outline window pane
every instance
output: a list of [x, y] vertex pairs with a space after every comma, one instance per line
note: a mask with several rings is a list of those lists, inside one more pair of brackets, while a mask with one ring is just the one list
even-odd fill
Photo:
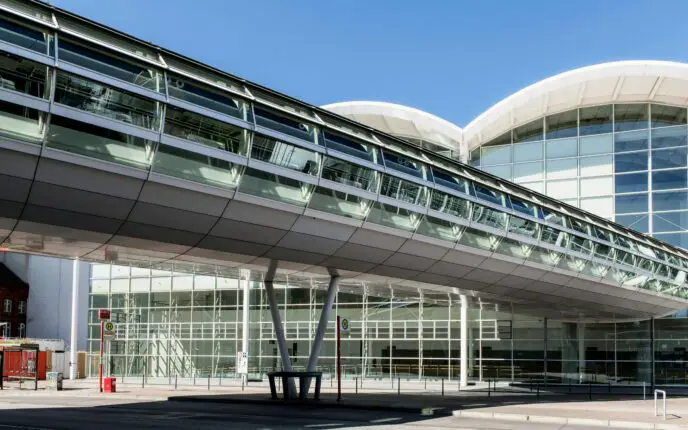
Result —
[[641, 214], [639, 215], [617, 215], [615, 220], [617, 223], [633, 229], [639, 232], [644, 233], [649, 233], [649, 219], [647, 214]]
[[513, 131], [513, 143], [539, 141], [543, 140], [543, 119], [538, 119], [527, 124], [517, 127]]
[[602, 135], [583, 137], [580, 138], [580, 155], [588, 155], [609, 153], [613, 152], [614, 139], [612, 134], [605, 134], [607, 135]]
[[373, 145], [365, 143], [359, 143], [358, 141], [325, 131], [324, 136], [325, 142], [327, 147], [374, 163], [377, 163], [377, 150]]
[[378, 174], [375, 170], [359, 166], [336, 158], [326, 157], [324, 163], [322, 177], [324, 179], [340, 183], [373, 192], [377, 192]]
[[508, 207], [508, 200], [506, 194], [496, 190], [494, 190], [476, 183], [474, 186], [475, 191], [475, 195], [479, 198], [504, 207]]
[[434, 210], [456, 216], [465, 219], [469, 219], [470, 209], [470, 205], [468, 201], [459, 198], [433, 189], [430, 205], [430, 208]]
[[92, 125], [57, 116], [52, 114], [51, 122], [48, 132], [48, 146], [74, 153], [139, 168], [147, 168], [149, 167], [154, 146], [153, 142], [137, 137], [128, 135]]
[[42, 32], [20, 25], [8, 20], [0, 19], [0, 39], [11, 44], [15, 45], [44, 54], [48, 53], [46, 40], [48, 36]]
[[676, 125], [686, 124], [686, 107], [677, 107], [652, 104], [651, 107], [651, 127], [662, 127]]
[[[610, 196], [607, 197], [581, 198], [580, 203], [580, 208], [590, 212], [604, 218], [611, 219], [613, 215], [613, 197]], [[583, 187], [583, 184], [580, 185]]]
[[632, 195], [616, 196], [615, 201], [615, 209], [616, 213], [629, 213], [648, 212], [648, 194], [639, 194], [637, 195]]
[[565, 180], [553, 180], [547, 181], [546, 187], [547, 187], [546, 191], [549, 196], [559, 199], [563, 199], [574, 198], [578, 196], [578, 179], [567, 179]]
[[616, 153], [629, 151], [644, 150], [648, 149], [648, 131], [634, 131], [636, 132], [618, 133], [614, 135], [614, 149]]
[[578, 175], [578, 159], [574, 158], [573, 159], [551, 160], [547, 162], [547, 170], [546, 175], [547, 179], [559, 179], [575, 177]]
[[298, 119], [294, 119], [268, 109], [254, 105], [254, 111], [256, 123], [261, 126], [290, 135], [291, 136], [311, 142], [317, 143], [316, 132], [315, 127]]
[[607, 195], [611, 195], [613, 192], [614, 185], [612, 176], [607, 176], [603, 177], [585, 178], [580, 179], [580, 196], [585, 197]]
[[581, 158], [579, 159], [580, 171], [580, 176], [595, 176], [609, 174], [613, 173], [613, 159], [612, 155], [605, 155], [603, 156], [598, 156]]
[[36, 97], [48, 99], [49, 95], [49, 89], [46, 85], [46, 76], [49, 68], [45, 66], [6, 52], [3, 52], [0, 58], [0, 88], [15, 91]]
[[656, 150], [652, 151], [652, 169], [659, 169], [681, 167], [686, 167], [688, 160], [688, 148], [683, 147], [665, 150]]
[[447, 221], [429, 216], [425, 216], [417, 228], [416, 233], [442, 240], [453, 242], [457, 241], [462, 230], [462, 227]]
[[0, 101], [0, 135], [14, 139], [18, 139], [36, 144], [41, 144], [45, 128], [45, 118], [46, 114], [37, 110], [25, 107], [8, 102]]
[[498, 166], [486, 166], [481, 169], [486, 172], [495, 176], [509, 180], [512, 178], [511, 165], [502, 165]]
[[482, 147], [481, 164], [482, 166], [498, 164], [503, 164], [511, 162], [511, 145], [506, 145], [504, 146], [498, 146]]
[[473, 204], [472, 221], [494, 228], [502, 230], [506, 230], [508, 218], [508, 214], [481, 205]]
[[241, 179], [239, 191], [245, 193], [268, 199], [274, 200], [299, 206], [305, 206], [311, 196], [314, 186], [303, 182], [250, 168], [247, 168]]
[[683, 169], [679, 170], [675, 170], [656, 172], [652, 172], [652, 190], [670, 189], [685, 188], [688, 186], [688, 178], [687, 171]]
[[158, 130], [159, 118], [157, 102], [117, 89], [107, 86], [73, 75], [58, 71], [55, 93], [55, 102], [68, 106], [148, 129]]
[[688, 142], [687, 137], [687, 131], [686, 127], [680, 126], [678, 127], [673, 127], [651, 130], [652, 142], [652, 149], [660, 148], [681, 147], [687, 146]]
[[163, 91], [164, 89], [161, 83], [161, 74], [156, 70], [152, 68], [140, 65], [127, 61], [111, 52], [106, 55], [91, 49], [85, 47], [77, 43], [73, 43], [60, 36], [58, 45], [59, 53], [59, 60], [77, 65], [95, 72], [156, 91]]
[[685, 248], [688, 248], [688, 233], [673, 233], [669, 234], [657, 234], [653, 236], [674, 246]]
[[308, 208], [360, 220], [365, 219], [372, 205], [372, 201], [342, 192], [332, 190], [322, 187], [317, 187], [309, 203]]
[[167, 76], [169, 96], [201, 106], [211, 110], [244, 120], [248, 120], [248, 110], [247, 103], [240, 99], [220, 89], [184, 78], [179, 76], [171, 75]]
[[684, 190], [679, 192], [652, 193], [653, 203], [653, 211], [660, 211], [683, 210], [688, 209], [688, 194]]
[[578, 138], [570, 138], [568, 139], [551, 140], [546, 142], [546, 158], [556, 158], [574, 156], [578, 155]]
[[517, 164], [513, 165], [513, 178], [515, 182], [528, 182], [543, 179], [544, 173], [544, 168], [542, 162], [536, 162], [532, 163]]
[[384, 175], [382, 181], [380, 195], [399, 200], [407, 203], [425, 206], [427, 201], [427, 188], [418, 184], [411, 182], [389, 175]]
[[513, 154], [514, 162], [519, 162], [537, 160], [543, 160], [543, 142], [530, 142], [528, 143], [522, 143], [513, 145]]
[[637, 153], [619, 154], [615, 156], [615, 172], [619, 173], [620, 172], [643, 171], [648, 169], [648, 155], [647, 151]]
[[546, 139], [554, 139], [572, 137], [578, 136], [578, 110], [575, 109], [570, 111], [546, 117]]
[[635, 173], [633, 174], [616, 175], [615, 180], [615, 189], [616, 193], [640, 192], [648, 190], [648, 173]]
[[669, 212], [667, 213], [653, 214], [653, 231], [656, 232], [677, 231], [688, 230], [688, 212]]
[[160, 145], [154, 159], [153, 170], [158, 173], [222, 188], [233, 188], [237, 185], [240, 171], [237, 167], [227, 161], [188, 151], [164, 145]]
[[408, 231], [415, 231], [422, 217], [422, 215], [397, 207], [376, 202], [373, 206], [367, 219], [368, 222], [383, 225]]
[[450, 173], [445, 172], [435, 168], [433, 168], [432, 171], [435, 183], [439, 185], [447, 187], [465, 194], [474, 194], [472, 184], [467, 180]]
[[387, 150], [382, 150], [385, 166], [385, 167], [391, 169], [417, 177], [424, 179], [427, 179], [427, 170], [424, 164], [417, 160], [394, 153]]
[[310, 175], [318, 175], [320, 154], [260, 135], [255, 134], [251, 151], [251, 158]]
[[179, 109], [173, 107], [168, 105], [166, 112], [166, 117], [164, 131], [165, 133], [179, 138], [188, 140], [214, 148], [223, 150], [242, 155], [246, 155], [247, 149], [248, 131], [242, 129], [217, 120]]
[[606, 105], [604, 106], [599, 106], [583, 108], [579, 109], [580, 115], [580, 136], [607, 133], [612, 132], [612, 114], [613, 110], [612, 105]]
[[614, 106], [615, 126], [615, 131], [623, 131], [649, 128], [648, 119], [649, 117], [648, 104], [618, 104]]

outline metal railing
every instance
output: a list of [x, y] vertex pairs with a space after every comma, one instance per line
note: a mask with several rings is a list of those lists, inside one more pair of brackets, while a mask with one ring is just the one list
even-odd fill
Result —
[[666, 420], [666, 391], [662, 390], [654, 390], [654, 417], [658, 416], [657, 412], [657, 408], [658, 394], [662, 394], [662, 401], [663, 419]]

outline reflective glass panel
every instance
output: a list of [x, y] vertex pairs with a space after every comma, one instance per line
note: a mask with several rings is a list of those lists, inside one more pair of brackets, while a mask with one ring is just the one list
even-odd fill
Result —
[[615, 152], [623, 152], [641, 150], [647, 150], [649, 145], [648, 130], [638, 131], [622, 133], [618, 133], [614, 135], [614, 148]]
[[513, 145], [513, 154], [514, 162], [519, 162], [539, 160], [543, 160], [543, 147], [544, 142], [530, 142], [526, 143], [521, 143]]
[[539, 119], [515, 128], [513, 131], [513, 143], [539, 141], [543, 140], [543, 119]]
[[653, 232], [660, 232], [679, 231], [688, 230], [688, 212], [665, 212], [667, 213], [653, 214]]
[[615, 131], [623, 131], [649, 128], [649, 105], [645, 104], [618, 104], [614, 106], [615, 127]]
[[179, 109], [173, 107], [168, 105], [166, 111], [166, 117], [164, 129], [165, 133], [179, 138], [192, 141], [207, 146], [241, 155], [246, 155], [248, 147], [248, 131], [217, 120]]
[[475, 195], [479, 198], [490, 202], [504, 207], [508, 207], [508, 200], [507, 195], [499, 191], [489, 188], [477, 183], [474, 184]]
[[444, 186], [452, 189], [459, 192], [467, 194], [474, 194], [473, 191], [471, 182], [466, 179], [457, 176], [437, 169], [433, 167], [432, 172], [434, 178], [434, 182], [438, 185]]
[[688, 209], [688, 194], [684, 191], [678, 191], [674, 192], [652, 193], [653, 205], [653, 211], [660, 211], [683, 210]]
[[471, 228], [466, 228], [460, 238], [459, 244], [480, 249], [492, 251], [498, 246], [502, 238], [501, 236], [497, 236], [483, 231]]
[[652, 144], [653, 149], [661, 148], [684, 147], [688, 145], [687, 133], [688, 131], [685, 126], [679, 126], [677, 127], [670, 127], [651, 130]]
[[609, 133], [613, 131], [612, 126], [612, 116], [613, 110], [612, 105], [607, 105], [603, 106], [598, 106], [583, 108], [579, 109], [580, 121], [580, 136], [595, 134]]
[[276, 175], [251, 168], [247, 168], [241, 179], [240, 184], [239, 191], [245, 193], [298, 206], [305, 206], [309, 199], [313, 191], [314, 185], [309, 184], [296, 180]]
[[664, 241], [672, 245], [683, 248], [688, 248], [688, 233], [671, 233], [667, 234], [665, 233], [663, 234], [656, 234], [655, 237], [660, 240]]
[[256, 123], [261, 126], [299, 138], [313, 143], [317, 143], [317, 135], [316, 128], [312, 125], [305, 122], [299, 119], [291, 118], [285, 115], [266, 108], [254, 105], [254, 111]]
[[655, 190], [685, 188], [688, 186], [688, 171], [684, 169], [678, 170], [658, 171], [652, 172], [652, 189]]
[[167, 80], [169, 96], [218, 112], [244, 120], [248, 120], [247, 108], [247, 104], [242, 100], [233, 96], [229, 93], [217, 88], [197, 82], [178, 76], [168, 74]]
[[502, 146], [492, 146], [482, 147], [481, 160], [481, 165], [483, 166], [499, 164], [503, 164], [511, 162], [511, 145], [506, 145]]
[[0, 88], [19, 92], [36, 97], [47, 99], [49, 96], [49, 87], [46, 86], [48, 67], [14, 55], [4, 52], [0, 54]]
[[48, 133], [47, 146], [107, 161], [139, 168], [148, 168], [151, 161], [154, 145], [151, 141], [62, 117], [52, 115]]
[[384, 175], [382, 181], [380, 195], [388, 197], [412, 204], [425, 206], [427, 202], [427, 188], [418, 184], [411, 182], [389, 175]]
[[417, 213], [390, 205], [375, 202], [366, 221], [411, 232], [414, 232], [423, 216]]
[[570, 223], [570, 228], [571, 228], [576, 231], [587, 235], [591, 235], [592, 234], [591, 225], [576, 218], [572, 217], [569, 219]]
[[536, 239], [538, 238], [540, 229], [539, 224], [533, 221], [520, 218], [519, 217], [511, 216], [509, 220], [509, 224], [508, 229], [509, 232]]
[[320, 155], [314, 152], [261, 135], [255, 134], [253, 140], [251, 151], [251, 158], [292, 170], [308, 174], [313, 176], [318, 175]]
[[48, 54], [48, 47], [47, 40], [51, 41], [52, 38], [40, 31], [35, 30], [8, 20], [0, 19], [0, 39], [11, 44], [15, 45], [44, 54]]
[[668, 126], [686, 124], [686, 107], [679, 107], [651, 104], [651, 127], [664, 127]]
[[542, 231], [540, 240], [545, 243], [559, 247], [567, 248], [568, 240], [568, 234], [564, 232], [560, 231], [549, 226], [544, 226], [540, 226]]
[[506, 237], [501, 239], [499, 245], [495, 249], [496, 253], [519, 259], [527, 259], [530, 255], [534, 245], [524, 243], [518, 240]]
[[562, 254], [543, 248], [535, 246], [531, 248], [530, 255], [528, 259], [530, 261], [538, 264], [542, 264], [548, 266], [552, 266], [556, 265], [559, 261]]
[[614, 165], [616, 173], [624, 172], [641, 171], [648, 169], [648, 151], [641, 151], [643, 152], [618, 154], [615, 157]]
[[377, 192], [377, 188], [379, 175], [377, 171], [369, 168], [362, 167], [346, 161], [331, 157], [326, 157], [323, 164], [322, 178], [328, 180], [351, 186], [368, 191]]
[[382, 150], [385, 166], [386, 168], [396, 170], [400, 172], [420, 178], [425, 179], [427, 178], [427, 169], [425, 165], [419, 161], [399, 154], [393, 153], [388, 150]]
[[568, 227], [568, 223], [563, 215], [557, 212], [553, 211], [548, 208], [542, 208], [543, 216], [545, 221], [558, 225], [565, 227]]
[[240, 168], [227, 161], [214, 158], [204, 155], [164, 145], [160, 145], [155, 156], [153, 166], [153, 171], [163, 174], [191, 181], [222, 188], [233, 188], [237, 185], [240, 175]]
[[0, 135], [14, 139], [18, 139], [32, 143], [41, 144], [46, 124], [45, 118], [46, 114], [37, 110], [18, 105], [0, 100]]
[[633, 229], [639, 232], [644, 233], [649, 233], [649, 219], [647, 214], [640, 214], [638, 215], [618, 215], [615, 217], [615, 221], [620, 224]]
[[652, 169], [658, 169], [684, 167], [688, 164], [688, 147], [679, 147], [681, 148], [676, 148], [664, 150], [652, 150]]
[[604, 135], [598, 135], [583, 137], [580, 138], [580, 154], [583, 155], [604, 154], [613, 152], [614, 140], [614, 136], [611, 134], [606, 134]]
[[494, 228], [502, 230], [506, 230], [508, 215], [505, 213], [481, 205], [473, 204], [472, 221]]
[[159, 119], [158, 102], [148, 99], [86, 79], [60, 71], [58, 71], [55, 92], [55, 102], [61, 104], [137, 126], [158, 131]]
[[512, 209], [519, 212], [535, 217], [542, 218], [543, 216], [540, 211], [538, 206], [534, 204], [518, 198], [514, 196], [509, 197]]
[[308, 206], [311, 209], [317, 210], [333, 214], [361, 220], [365, 219], [372, 205], [372, 201], [353, 195], [319, 186], [315, 190]]
[[161, 73], [151, 67], [135, 64], [120, 57], [112, 52], [108, 52], [107, 55], [97, 51], [72, 42], [60, 36], [58, 45], [59, 53], [59, 60], [77, 65], [104, 75], [156, 91], [164, 91], [161, 81]]
[[568, 139], [550, 140], [546, 142], [546, 158], [550, 159], [555, 158], [570, 157], [578, 155], [578, 138], [566, 138]]
[[574, 110], [569, 111], [558, 114], [547, 116], [545, 120], [546, 124], [546, 139], [553, 139], [573, 137], [578, 136], [578, 110], [574, 109]]
[[648, 190], [648, 173], [633, 173], [631, 174], [615, 175], [615, 192], [617, 193], [640, 192]]
[[481, 162], [480, 158], [481, 156], [481, 148], [474, 148], [470, 153], [470, 165], [473, 166], [480, 166]]
[[463, 229], [463, 227], [453, 223], [440, 219], [432, 217], [426, 215], [418, 226], [416, 233], [446, 241], [453, 242], [457, 241]]
[[637, 194], [635, 195], [631, 195], [615, 196], [615, 209], [616, 213], [623, 213], [648, 212], [648, 194]]
[[377, 152], [377, 148], [371, 144], [360, 142], [328, 131], [324, 131], [324, 139], [327, 147], [331, 149], [357, 157], [374, 163], [378, 163]]
[[436, 190], [432, 190], [432, 195], [430, 203], [430, 209], [459, 217], [465, 219], [470, 219], [470, 203], [467, 201], [452, 195], [447, 194]]

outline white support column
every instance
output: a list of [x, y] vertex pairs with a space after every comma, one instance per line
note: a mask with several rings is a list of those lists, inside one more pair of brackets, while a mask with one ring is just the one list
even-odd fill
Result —
[[578, 373], [579, 383], [583, 383], [586, 376], [585, 350], [585, 323], [578, 323], [577, 326], [578, 353]]
[[[242, 353], [245, 353], [248, 361], [249, 339], [249, 329], [250, 291], [250, 271], [242, 269], [240, 271], [240, 281], [242, 284], [243, 292], [242, 325]], [[248, 381], [248, 374], [242, 374], [242, 380], [245, 385]]]
[[460, 311], [460, 387], [467, 387], [468, 367], [468, 316], [467, 318], [468, 301], [466, 295], [460, 295], [461, 306]]
[[[337, 292], [340, 278], [337, 272], [333, 270], [330, 273], [330, 280], [326, 295], [326, 299], [321, 312], [316, 333], [313, 342], [306, 370], [309, 372], [313, 372], [316, 368], [325, 334], [327, 329], [327, 325], [330, 319], [330, 315]], [[306, 385], [306, 389], [309, 389], [310, 383]]]
[[69, 377], [71, 381], [77, 379], [77, 354], [78, 332], [78, 310], [79, 274], [79, 259], [73, 260], [72, 275], [72, 292], [71, 315], [70, 355], [70, 372]]

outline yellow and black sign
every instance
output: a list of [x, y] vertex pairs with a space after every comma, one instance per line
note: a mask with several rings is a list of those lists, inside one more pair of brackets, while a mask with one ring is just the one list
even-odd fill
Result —
[[105, 321], [103, 325], [103, 336], [106, 337], [115, 337], [115, 324], [111, 321]]

